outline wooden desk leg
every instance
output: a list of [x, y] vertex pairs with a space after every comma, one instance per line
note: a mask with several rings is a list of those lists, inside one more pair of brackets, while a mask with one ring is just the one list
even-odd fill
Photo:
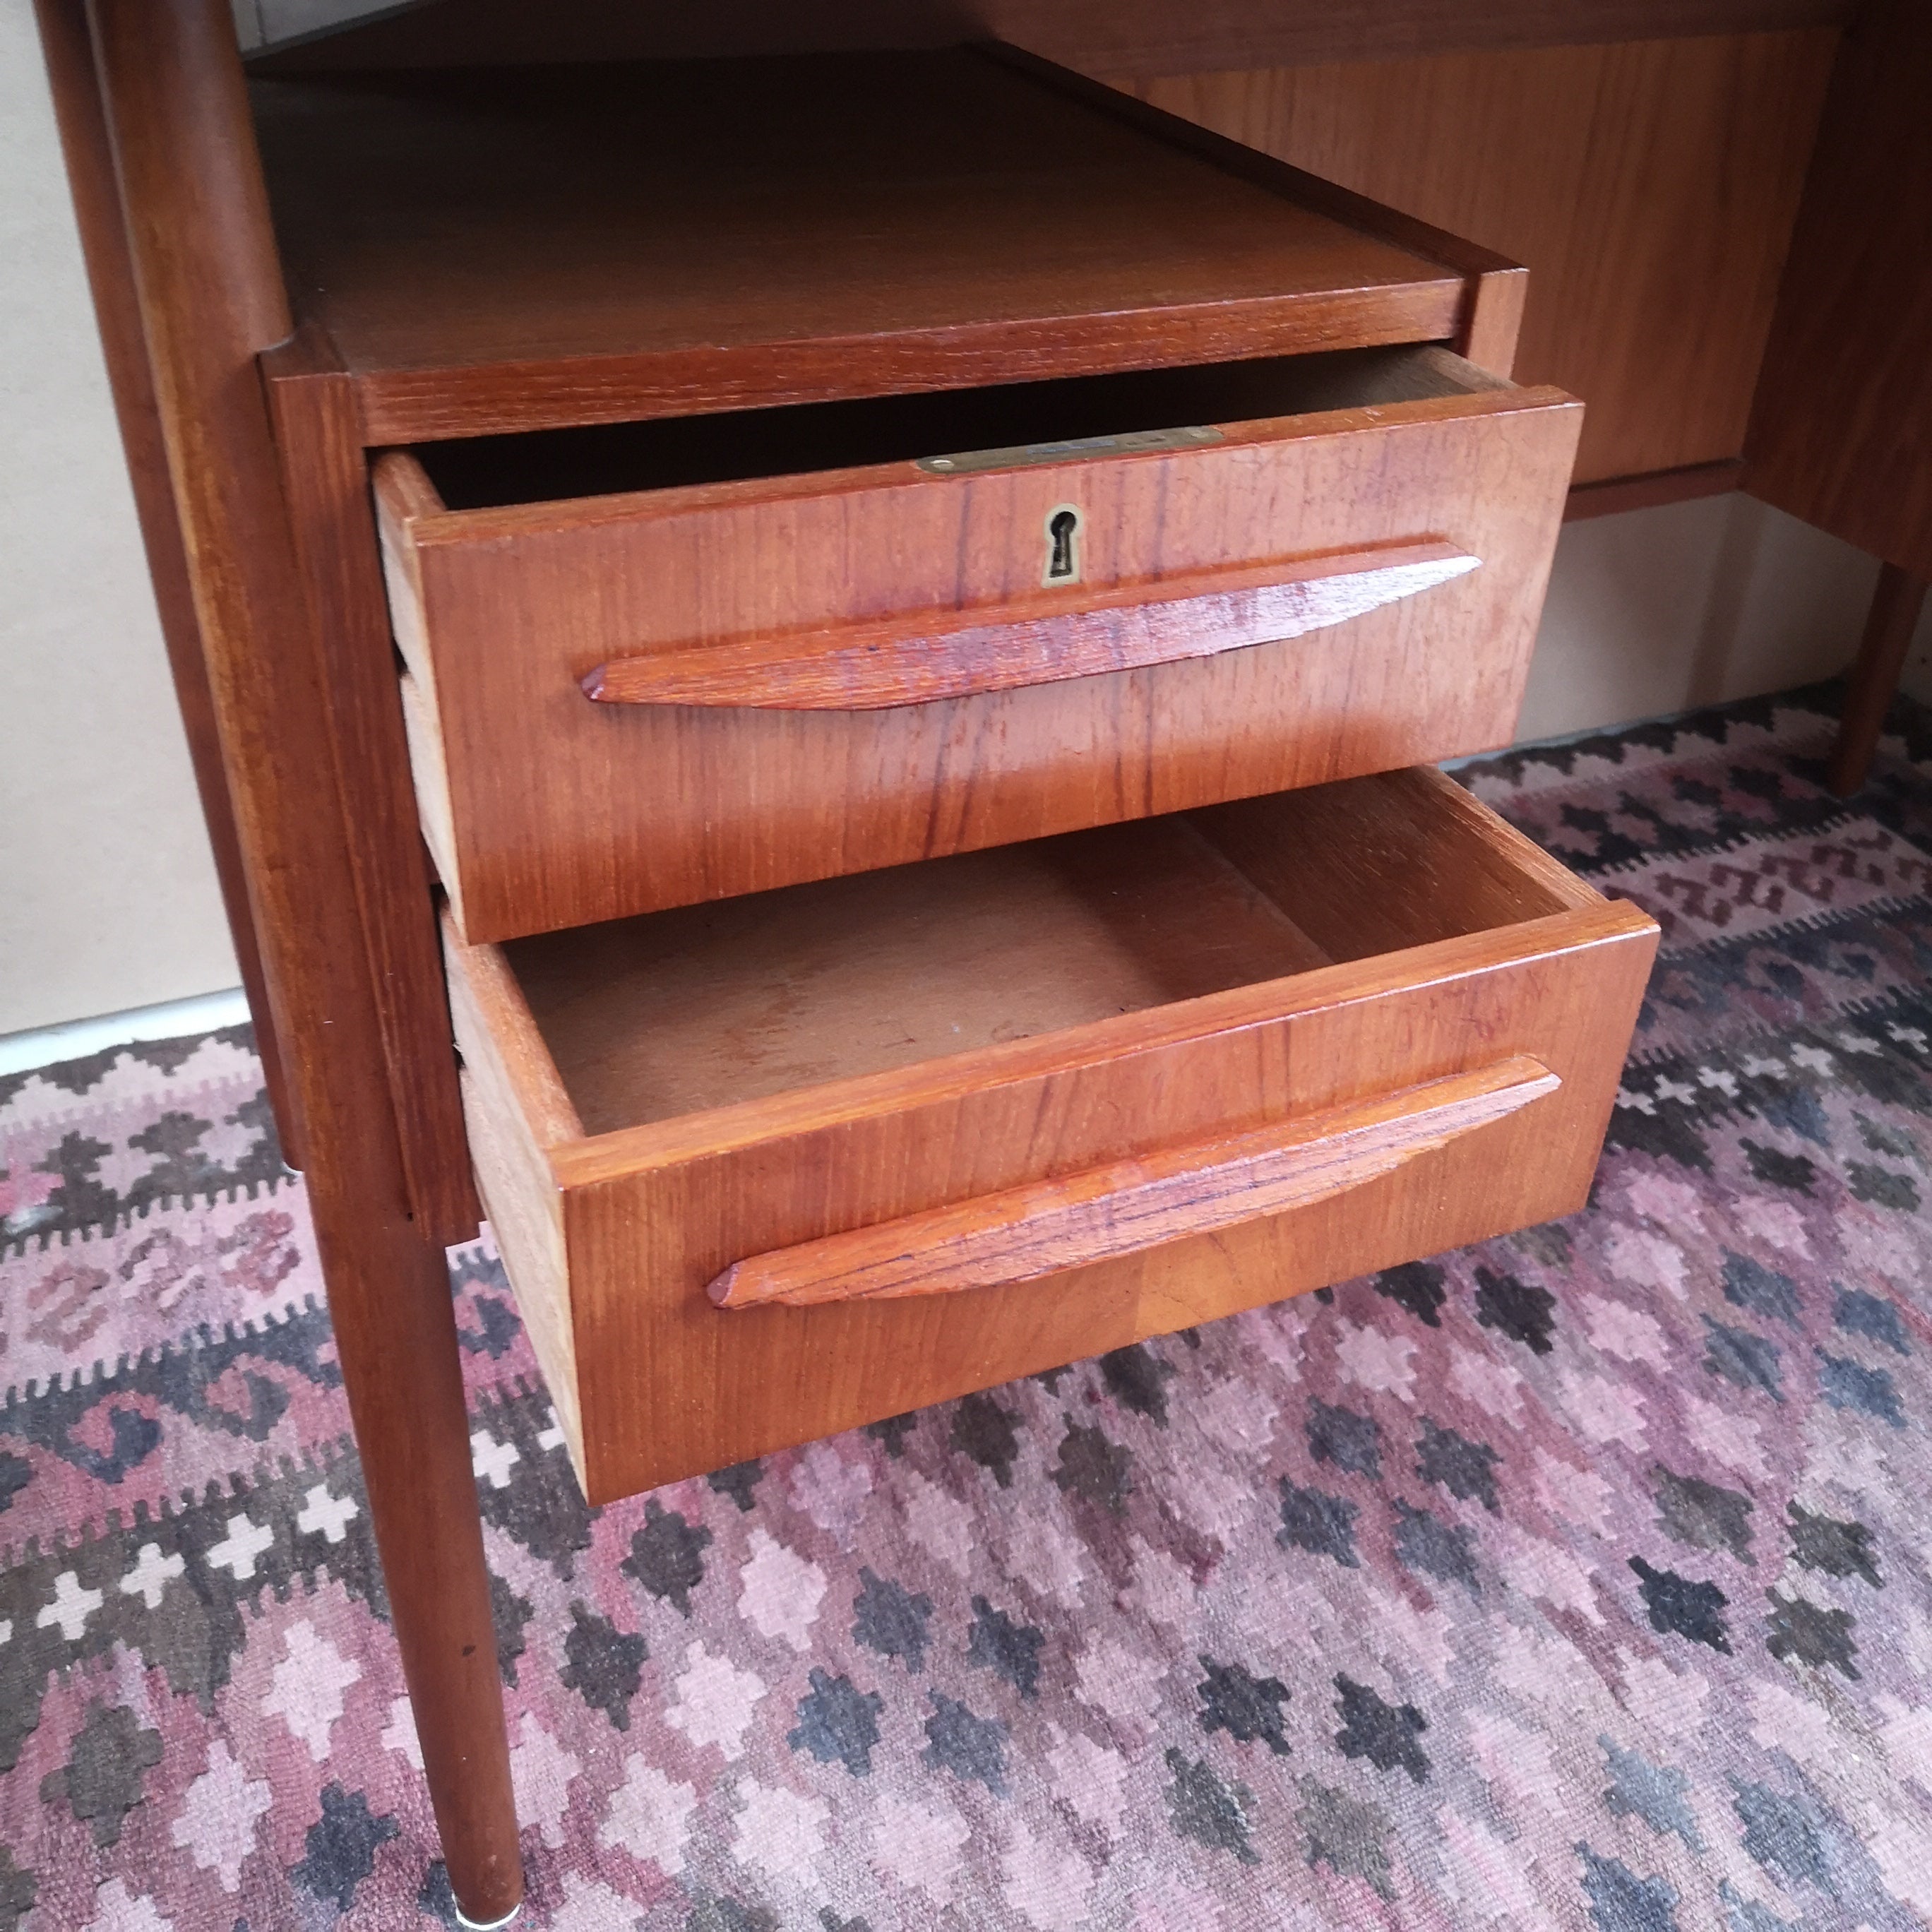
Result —
[[499, 1924], [518, 1910], [523, 1886], [494, 1625], [449, 1280], [442, 1249], [406, 1222], [349, 1228], [344, 1222], [370, 1218], [352, 1202], [332, 1202], [326, 1234], [320, 1203], [315, 1221], [328, 1265], [331, 1310], [395, 1630], [448, 1870], [461, 1915], [472, 1925]]
[[372, 1518], [452, 1888], [471, 1923], [499, 1924], [519, 1906], [521, 1876], [491, 1610], [451, 1295], [440, 1243], [415, 1216], [385, 1050], [384, 1018], [350, 828], [358, 769], [335, 718], [340, 703], [298, 562], [256, 358], [290, 332], [228, 0], [91, 0], [94, 58], [175, 507], [182, 536], [213, 710], [272, 1010], [306, 1139], [304, 1171]]
[[1852, 668], [1829, 770], [1829, 788], [1839, 796], [1848, 796], [1863, 787], [1890, 700], [1896, 692], [1904, 661], [1932, 584], [1888, 562], [1882, 566], [1857, 658]]
[[300, 1136], [272, 1021], [236, 827], [221, 756], [180, 526], [169, 482], [166, 454], [82, 0], [34, 0], [44, 52], [94, 310], [145, 551], [228, 925], [251, 1014], [283, 1157], [292, 1166], [302, 1166]]

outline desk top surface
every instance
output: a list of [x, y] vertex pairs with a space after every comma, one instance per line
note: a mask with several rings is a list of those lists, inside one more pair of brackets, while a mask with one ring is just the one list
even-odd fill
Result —
[[321, 328], [359, 384], [370, 441], [398, 441], [1444, 337], [1453, 332], [1462, 284], [1455, 271], [1312, 211], [978, 53], [965, 51], [411, 73], [256, 82], [256, 118], [296, 317]]

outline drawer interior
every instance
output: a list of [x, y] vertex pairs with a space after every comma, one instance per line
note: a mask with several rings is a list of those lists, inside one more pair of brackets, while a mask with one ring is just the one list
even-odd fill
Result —
[[585, 1132], [596, 1135], [944, 1058], [1598, 903], [1595, 895], [1432, 770], [1418, 770], [1354, 780], [512, 941], [502, 950]]
[[414, 452], [448, 510], [462, 511], [802, 473], [988, 451], [1461, 396], [1509, 386], [1442, 348], [1426, 345], [1350, 350], [463, 440], [421, 446]]

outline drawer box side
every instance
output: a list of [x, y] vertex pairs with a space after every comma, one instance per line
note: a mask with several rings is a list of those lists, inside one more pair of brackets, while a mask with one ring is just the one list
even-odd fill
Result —
[[462, 869], [458, 859], [457, 831], [442, 740], [430, 702], [414, 674], [406, 670], [399, 675], [403, 717], [414, 784], [418, 824], [436, 873], [448, 894], [452, 914], [460, 928], [463, 922]]
[[435, 657], [424, 626], [426, 600], [415, 532], [418, 523], [442, 512], [442, 499], [418, 463], [406, 452], [389, 452], [378, 458], [370, 474], [381, 565], [392, 638], [399, 657], [402, 710], [420, 827], [438, 878], [445, 887], [459, 930], [464, 923], [464, 886], [466, 874], [459, 847], [459, 823], [452, 788], [436, 686]]
[[1334, 959], [1354, 961], [1474, 930], [1509, 927], [1558, 911], [1602, 908], [1603, 897], [1434, 767], [1420, 767], [1367, 777], [1347, 788], [1323, 788], [1208, 808], [1192, 815], [1205, 833], [1260, 889], [1280, 904], [1292, 905]]
[[550, 1165], [550, 1150], [582, 1139], [582, 1129], [512, 977], [495, 950], [467, 947], [446, 919], [444, 934], [453, 1028], [462, 1066], [462, 1094], [478, 1187], [494, 1239], [580, 1477], [585, 1469], [575, 1330], [563, 1224], [562, 1196]]
[[407, 452], [388, 452], [377, 458], [371, 471], [371, 487], [393, 634], [403, 659], [433, 707], [437, 701], [435, 659], [425, 628], [425, 594], [417, 544], [417, 526], [446, 514], [442, 499], [419, 461]]

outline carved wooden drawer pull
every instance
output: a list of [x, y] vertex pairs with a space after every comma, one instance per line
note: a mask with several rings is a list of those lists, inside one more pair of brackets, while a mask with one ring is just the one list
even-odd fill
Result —
[[596, 703], [799, 710], [864, 711], [957, 698], [1217, 655], [1227, 650], [1288, 639], [1345, 622], [1476, 569], [1480, 560], [1441, 540], [1424, 539], [1341, 554], [1208, 571], [1083, 593], [1072, 604], [1066, 591], [1039, 590], [970, 614], [925, 612], [746, 640], [673, 648], [616, 658], [583, 679], [585, 693]]
[[1310, 1204], [1370, 1181], [1556, 1090], [1561, 1081], [1538, 1060], [1520, 1055], [1488, 1068], [1435, 1079], [1373, 1100], [1354, 1102], [1240, 1134], [1176, 1147], [748, 1258], [727, 1269], [709, 1286], [710, 1299], [724, 1309], [941, 1293], [1029, 1280]]

